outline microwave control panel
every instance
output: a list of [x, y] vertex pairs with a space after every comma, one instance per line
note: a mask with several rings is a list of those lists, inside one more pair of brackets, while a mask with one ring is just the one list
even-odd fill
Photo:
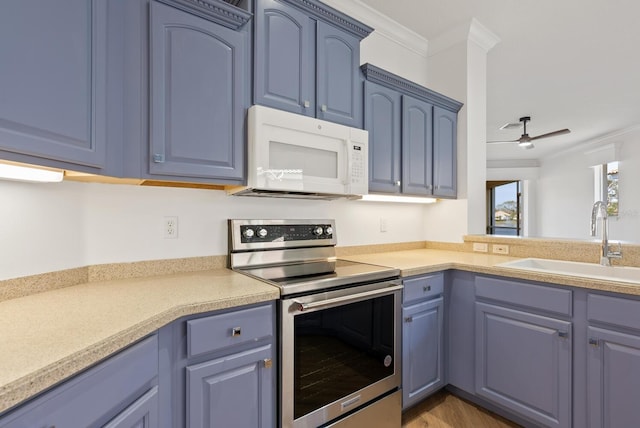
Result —
[[359, 194], [366, 194], [368, 189], [368, 161], [367, 146], [366, 144], [351, 142], [350, 159], [351, 164], [350, 179], [351, 186], [350, 193]]

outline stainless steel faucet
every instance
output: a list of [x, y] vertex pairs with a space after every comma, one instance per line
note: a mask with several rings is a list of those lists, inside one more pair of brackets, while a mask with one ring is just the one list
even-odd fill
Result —
[[596, 227], [598, 214], [602, 220], [601, 227], [601, 232], [602, 238], [601, 249], [600, 264], [604, 266], [611, 266], [610, 260], [613, 258], [618, 259], [622, 259], [622, 249], [620, 241], [617, 244], [618, 248], [617, 252], [610, 249], [610, 245], [608, 241], [608, 224], [607, 205], [602, 201], [598, 201], [593, 204], [591, 216], [590, 227], [591, 236], [596, 236]]

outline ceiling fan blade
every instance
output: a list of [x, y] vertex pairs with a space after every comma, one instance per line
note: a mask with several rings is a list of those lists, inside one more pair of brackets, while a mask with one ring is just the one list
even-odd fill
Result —
[[531, 137], [531, 140], [535, 140], [560, 135], [566, 134], [572, 132], [568, 129], [562, 129], [564, 130], [560, 130], [540, 135], [539, 136]]
[[509, 143], [517, 143], [519, 142], [519, 138], [518, 140], [514, 140], [494, 141], [489, 141], [485, 142], [488, 144], [492, 144]]

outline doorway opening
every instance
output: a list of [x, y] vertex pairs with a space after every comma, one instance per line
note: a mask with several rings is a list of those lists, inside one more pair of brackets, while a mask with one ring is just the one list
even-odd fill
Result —
[[522, 226], [523, 222], [522, 207], [522, 183], [519, 181], [487, 181], [486, 185], [487, 195], [487, 234], [494, 235], [522, 236]]

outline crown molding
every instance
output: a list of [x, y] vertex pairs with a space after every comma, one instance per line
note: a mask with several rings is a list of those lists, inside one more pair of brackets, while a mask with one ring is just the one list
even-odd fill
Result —
[[[330, 6], [328, 2], [321, 2], [317, 0], [278, 0], [303, 11], [324, 21], [333, 23], [333, 24], [359, 38], [362, 39], [369, 35], [374, 29], [363, 23], [355, 19], [351, 16]], [[336, 1], [336, 6], [342, 4]]]
[[427, 57], [429, 44], [428, 40], [422, 36], [360, 1], [361, 0], [323, 0], [324, 3], [332, 6], [351, 16], [366, 23], [375, 29], [375, 33], [425, 58]]
[[474, 17], [468, 23], [455, 27], [435, 38], [431, 40], [429, 52], [429, 56], [433, 56], [440, 52], [444, 51], [458, 44], [470, 41], [474, 43], [487, 52], [502, 40]]
[[360, 67], [367, 81], [371, 81], [377, 83], [405, 94], [410, 95], [451, 111], [457, 112], [462, 108], [463, 104], [453, 99], [429, 89], [373, 65], [366, 63]]
[[216, 0], [158, 0], [163, 3], [193, 14], [205, 19], [210, 20], [231, 29], [237, 30], [246, 24], [251, 19], [252, 14], [244, 10], [224, 2]]

